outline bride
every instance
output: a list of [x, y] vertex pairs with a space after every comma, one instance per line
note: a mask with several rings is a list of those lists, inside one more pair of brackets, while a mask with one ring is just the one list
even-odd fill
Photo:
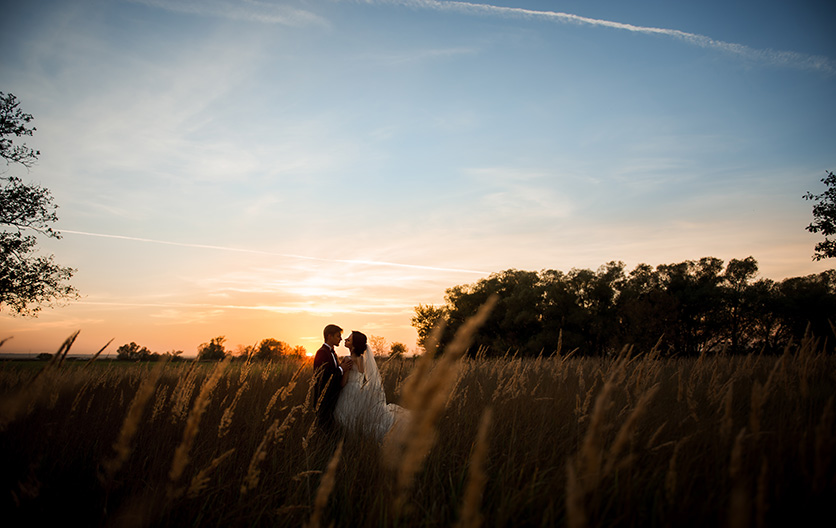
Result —
[[380, 375], [372, 352], [368, 346], [366, 335], [357, 331], [353, 331], [345, 340], [345, 345], [350, 351], [353, 364], [347, 374], [342, 377], [343, 386], [340, 392], [334, 413], [336, 421], [346, 430], [360, 432], [376, 439], [379, 444], [396, 422], [406, 418], [409, 412], [397, 405], [387, 403]]

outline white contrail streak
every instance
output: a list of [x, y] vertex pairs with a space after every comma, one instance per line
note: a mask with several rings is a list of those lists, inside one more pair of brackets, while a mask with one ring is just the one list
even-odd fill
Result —
[[176, 242], [145, 238], [120, 235], [98, 233], [61, 229], [62, 234], [67, 233], [77, 235], [125, 240], [174, 246], [243, 253], [267, 255], [295, 259], [325, 262], [406, 268], [432, 271], [488, 275], [490, 272], [472, 270], [397, 263], [380, 261], [342, 259], [333, 259], [249, 249], [210, 245]]
[[410, 7], [459, 12], [466, 14], [491, 15], [512, 18], [525, 18], [547, 20], [557, 22], [606, 27], [640, 33], [662, 35], [684, 41], [705, 48], [715, 49], [734, 54], [745, 58], [775, 65], [806, 69], [831, 74], [836, 71], [833, 61], [827, 57], [767, 49], [763, 50], [755, 49], [744, 45], [716, 40], [706, 36], [672, 29], [642, 26], [580, 16], [561, 12], [543, 11], [458, 1], [420, 0], [378, 0], [379, 3], [404, 5]]

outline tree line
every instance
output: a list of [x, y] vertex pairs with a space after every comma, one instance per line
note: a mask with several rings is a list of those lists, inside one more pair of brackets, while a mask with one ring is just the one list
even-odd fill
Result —
[[[285, 342], [272, 338], [263, 339], [256, 345], [239, 346], [233, 351], [226, 349], [226, 336], [217, 336], [198, 346], [197, 353], [198, 360], [221, 360], [229, 356], [235, 359], [262, 361], [270, 361], [285, 358], [298, 358], [305, 357], [307, 353], [306, 348], [300, 345], [292, 346]], [[164, 358], [175, 361], [182, 360], [182, 350], [170, 351], [163, 354], [153, 352], [145, 347], [132, 342], [121, 345], [117, 350], [117, 359], [131, 361], [157, 361]], [[376, 355], [403, 356], [408, 350], [405, 344], [398, 342], [388, 344], [383, 337], [371, 335], [369, 339], [371, 350]], [[45, 360], [50, 358], [51, 354], [46, 354]]]
[[707, 352], [778, 352], [810, 335], [821, 339], [829, 351], [833, 348], [836, 313], [836, 270], [778, 281], [758, 277], [758, 262], [751, 256], [744, 259], [731, 259], [725, 266], [721, 259], [709, 257], [653, 267], [647, 264], [640, 264], [627, 273], [624, 262], [612, 261], [593, 271], [589, 269], [526, 271], [511, 269], [493, 274], [472, 284], [460, 285], [447, 289], [443, 306], [421, 305], [415, 307], [412, 323], [419, 335], [419, 345], [426, 346], [434, 329], [442, 320], [446, 322], [439, 338], [439, 350], [449, 343], [456, 330], [493, 295], [499, 299], [488, 320], [478, 331], [468, 353], [492, 356], [508, 354], [535, 355], [573, 352], [582, 355], [608, 355], [632, 345], [637, 352], [648, 352], [656, 348], [661, 354], [691, 356]]
[[[307, 354], [304, 346], [292, 346], [285, 342], [272, 338], [263, 339], [257, 345], [241, 346], [235, 351], [226, 350], [226, 336], [217, 336], [198, 346], [197, 355], [198, 360], [221, 360], [228, 356], [245, 360], [268, 361], [288, 357], [303, 357]], [[182, 351], [173, 351], [162, 354], [152, 352], [147, 348], [132, 342], [121, 346], [117, 350], [117, 359], [133, 361], [154, 361], [166, 358], [174, 360], [181, 359]]]

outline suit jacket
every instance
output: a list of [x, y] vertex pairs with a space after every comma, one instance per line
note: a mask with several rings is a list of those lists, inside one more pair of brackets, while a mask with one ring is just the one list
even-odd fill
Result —
[[333, 415], [341, 388], [342, 371], [338, 364], [336, 355], [328, 345], [324, 344], [316, 353], [314, 360], [315, 385], [314, 389], [315, 405], [319, 402], [319, 407], [317, 411], [317, 417], [321, 426], [328, 428], [333, 427]]

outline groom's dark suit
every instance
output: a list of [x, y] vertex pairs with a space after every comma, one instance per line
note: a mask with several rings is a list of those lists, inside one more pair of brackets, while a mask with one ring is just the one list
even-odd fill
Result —
[[314, 360], [314, 374], [316, 378], [314, 390], [315, 404], [320, 401], [317, 413], [317, 421], [323, 429], [330, 432], [334, 427], [334, 412], [341, 389], [342, 370], [339, 366], [336, 355], [328, 345], [324, 344], [316, 353]]

